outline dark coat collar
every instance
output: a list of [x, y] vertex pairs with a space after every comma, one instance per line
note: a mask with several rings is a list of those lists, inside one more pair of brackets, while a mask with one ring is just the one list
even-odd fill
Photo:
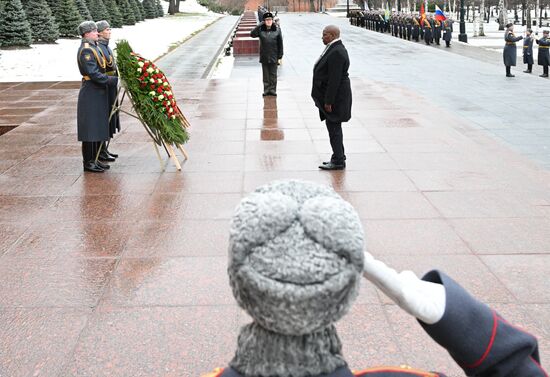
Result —
[[324, 61], [331, 51], [332, 51], [338, 46], [342, 45], [342, 41], [340, 40], [338, 41], [337, 41], [331, 45], [330, 46], [320, 59], [315, 63], [314, 68], [318, 66], [322, 61]]
[[[275, 21], [271, 26], [270, 31], [276, 31], [277, 29], [277, 25], [276, 27]], [[264, 24], [262, 24], [260, 28], [260, 30], [264, 31], [268, 31], [267, 26]]]

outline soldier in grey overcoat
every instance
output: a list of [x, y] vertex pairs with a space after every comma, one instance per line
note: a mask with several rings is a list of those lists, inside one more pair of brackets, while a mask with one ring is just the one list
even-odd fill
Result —
[[97, 46], [98, 34], [96, 24], [92, 21], [85, 21], [79, 25], [78, 30], [82, 38], [82, 42], [77, 53], [77, 60], [82, 79], [82, 85], [78, 96], [77, 111], [78, 140], [82, 142], [83, 166], [85, 171], [96, 172], [102, 172], [110, 166], [96, 160], [101, 144], [109, 140], [109, 124], [108, 120], [110, 108], [108, 97], [108, 86], [117, 86], [118, 78], [106, 75], [106, 60]]
[[429, 19], [428, 18], [424, 18], [423, 22], [424, 36], [424, 40], [427, 46], [428, 45], [431, 43], [432, 43], [433, 38], [432, 29], [432, 24], [431, 24]]
[[[116, 63], [113, 52], [109, 46], [109, 42], [111, 35], [111, 29], [107, 20], [97, 21], [98, 33], [99, 34], [98, 45], [99, 49], [101, 50], [106, 61], [106, 74], [110, 76], [118, 76], [118, 73]], [[121, 130], [119, 115], [118, 111], [112, 114], [109, 124], [109, 136], [111, 140], [114, 134]], [[108, 148], [110, 141], [103, 146], [99, 156], [100, 160], [113, 162], [119, 156], [116, 154], [111, 152]], [[118, 100], [117, 96], [118, 90], [116, 86], [109, 86], [108, 91], [110, 108], [110, 112], [113, 105], [118, 105]]]
[[433, 35], [436, 45], [440, 45], [440, 41], [442, 33], [441, 34], [442, 29], [442, 25], [440, 20], [434, 19], [434, 31]]
[[273, 15], [270, 11], [263, 14], [263, 22], [250, 32], [252, 38], [259, 38], [260, 42], [260, 63], [262, 64], [263, 82], [264, 89], [263, 96], [276, 96], [277, 78], [277, 70], [278, 62], [283, 56], [283, 42], [281, 30], [273, 21]]
[[538, 50], [538, 65], [541, 65], [543, 68], [543, 74], [539, 76], [545, 78], [549, 77], [549, 70], [548, 68], [550, 64], [550, 55], [549, 50], [550, 46], [549, 31], [544, 29], [543, 33], [543, 37], [537, 40], [536, 43], [539, 45]]
[[443, 40], [445, 41], [446, 45], [446, 47], [450, 47], [450, 43], [452, 39], [453, 25], [453, 21], [450, 19], [448, 19], [444, 21], [444, 29]]
[[506, 77], [516, 77], [511, 74], [511, 66], [516, 66], [517, 54], [516, 42], [517, 42], [523, 39], [523, 36], [516, 37], [513, 32], [513, 23], [506, 24], [506, 29], [504, 38], [505, 40], [505, 44], [503, 52], [503, 56], [504, 64], [506, 67]]
[[533, 43], [532, 30], [527, 28], [526, 32], [526, 36], [523, 41], [523, 63], [527, 65], [527, 69], [523, 72], [526, 73], [531, 73], [532, 71], [532, 66], [534, 62], [533, 57]]

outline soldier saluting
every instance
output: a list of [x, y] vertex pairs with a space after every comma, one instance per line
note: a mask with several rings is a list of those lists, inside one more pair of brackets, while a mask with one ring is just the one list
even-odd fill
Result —
[[[111, 37], [111, 29], [109, 23], [104, 20], [97, 22], [98, 33], [99, 37], [97, 45], [101, 51], [106, 62], [106, 74], [109, 76], [118, 76], [117, 68], [113, 53], [113, 52], [109, 46], [109, 41]], [[109, 123], [109, 138], [112, 139], [113, 135], [121, 129], [119, 117], [119, 113], [115, 112], [112, 116]], [[99, 156], [99, 160], [113, 162], [118, 155], [110, 152], [108, 148], [110, 142], [103, 146]], [[112, 106], [118, 102], [117, 93], [117, 86], [115, 85], [108, 86], [109, 108], [109, 112]]]
[[98, 39], [97, 25], [92, 21], [85, 21], [78, 26], [78, 30], [83, 39], [77, 53], [77, 60], [82, 79], [82, 85], [79, 93], [77, 107], [77, 118], [78, 140], [82, 142], [82, 150], [84, 171], [95, 172], [102, 172], [110, 167], [96, 159], [102, 143], [109, 139], [109, 121], [110, 105], [108, 95], [108, 86], [116, 86], [118, 82], [118, 77], [106, 75], [106, 61], [96, 43]]
[[506, 67], [506, 77], [516, 77], [511, 74], [511, 66], [516, 66], [517, 55], [516, 42], [524, 38], [521, 36], [516, 37], [513, 32], [513, 23], [506, 24], [507, 29], [504, 36], [505, 40], [505, 46], [503, 52], [503, 57], [504, 63]]
[[539, 45], [538, 50], [538, 64], [543, 66], [543, 74], [539, 77], [549, 77], [550, 54], [549, 51], [550, 43], [549, 34], [549, 30], [543, 30], [543, 37], [535, 41]]

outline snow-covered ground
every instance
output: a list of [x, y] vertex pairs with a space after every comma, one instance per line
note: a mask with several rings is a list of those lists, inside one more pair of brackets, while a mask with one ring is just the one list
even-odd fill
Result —
[[[111, 47], [114, 48], [117, 40], [124, 39], [128, 40], [134, 51], [149, 59], [155, 59], [169, 51], [170, 47], [176, 45], [197, 31], [202, 29], [223, 15], [210, 12], [193, 0], [181, 1], [180, 9], [182, 13], [172, 16], [143, 21], [135, 25], [113, 29], [112, 34]], [[0, 50], [0, 82], [30, 81], [80, 80], [81, 76], [76, 63], [76, 53], [80, 44], [80, 39], [59, 39], [56, 44], [36, 44], [27, 49], [11, 50]]]

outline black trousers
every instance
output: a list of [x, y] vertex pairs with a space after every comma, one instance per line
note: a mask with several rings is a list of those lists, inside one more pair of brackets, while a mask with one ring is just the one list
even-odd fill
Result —
[[82, 150], [83, 162], [85, 163], [95, 161], [97, 154], [98, 154], [101, 143], [102, 142], [82, 142]]
[[264, 94], [276, 94], [277, 80], [277, 63], [262, 63], [263, 82], [264, 88]]
[[511, 66], [506, 66], [506, 75], [510, 75], [511, 73]]
[[343, 141], [343, 135], [341, 122], [332, 122], [327, 119], [326, 121], [326, 125], [329, 135], [330, 142], [332, 149], [333, 153], [331, 157], [331, 161], [335, 164], [343, 164], [346, 158], [345, 155]]
[[543, 68], [543, 73], [547, 75], [549, 74], [549, 67], [548, 65], [544, 65]]
[[450, 40], [448, 41], [446, 40], [445, 42], [447, 47], [450, 47]]
[[527, 64], [527, 69], [528, 71], [532, 71], [532, 64]]

